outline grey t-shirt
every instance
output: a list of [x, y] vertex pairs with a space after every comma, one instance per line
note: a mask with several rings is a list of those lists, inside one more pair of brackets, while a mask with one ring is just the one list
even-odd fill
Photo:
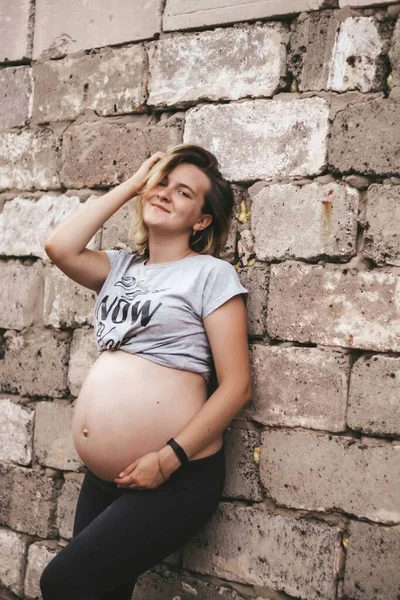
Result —
[[99, 351], [120, 349], [143, 357], [165, 366], [200, 373], [208, 383], [210, 378], [212, 363], [212, 355], [202, 320], [236, 294], [248, 294], [248, 290], [241, 284], [235, 268], [228, 262], [209, 255], [190, 256], [173, 262], [145, 265], [143, 257], [125, 250], [107, 250], [111, 269], [98, 295], [95, 306], [94, 322], [97, 347]]

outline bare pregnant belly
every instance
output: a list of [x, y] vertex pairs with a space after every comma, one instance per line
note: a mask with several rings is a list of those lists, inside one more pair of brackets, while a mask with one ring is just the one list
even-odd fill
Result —
[[[112, 481], [124, 467], [146, 453], [160, 450], [171, 437], [176, 437], [201, 408], [207, 398], [207, 389], [203, 377], [197, 373], [165, 367], [122, 350], [102, 352], [88, 373], [77, 400], [72, 423], [72, 435], [76, 450], [85, 465], [99, 477]], [[213, 454], [222, 446], [222, 434], [198, 454], [191, 456], [192, 460]]]

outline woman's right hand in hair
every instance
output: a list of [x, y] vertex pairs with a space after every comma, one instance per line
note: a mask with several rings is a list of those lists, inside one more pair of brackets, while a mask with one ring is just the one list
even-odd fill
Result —
[[165, 153], [161, 151], [157, 151], [144, 161], [140, 167], [135, 174], [130, 177], [130, 180], [134, 185], [136, 191], [140, 192], [143, 186], [150, 171], [155, 164], [165, 156]]

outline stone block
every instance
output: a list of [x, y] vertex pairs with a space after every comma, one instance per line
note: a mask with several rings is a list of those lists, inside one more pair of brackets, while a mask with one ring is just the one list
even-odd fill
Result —
[[400, 134], [400, 121], [398, 117], [398, 103], [389, 99], [374, 99], [374, 100], [356, 103], [337, 113], [331, 127], [329, 143], [329, 162], [331, 168], [344, 174], [354, 171], [361, 174], [378, 175], [395, 175], [400, 173], [400, 155], [397, 151]]
[[33, 426], [34, 411], [30, 409], [17, 404], [6, 398], [0, 399], [0, 461], [18, 463], [24, 465], [28, 465], [32, 459], [32, 448]]
[[221, 24], [229, 24], [239, 21], [243, 21], [294, 14], [306, 11], [315, 10], [329, 6], [330, 2], [326, 0], [288, 0], [284, 2], [276, 0], [202, 0], [201, 4], [194, 0], [167, 0], [163, 20], [163, 30], [167, 31], [200, 27]]
[[[148, 105], [156, 107], [176, 106], [183, 107], [201, 100], [235, 100], [245, 97], [273, 96], [279, 88], [286, 73], [286, 46], [287, 30], [278, 24], [266, 24], [258, 26], [239, 26], [232, 28], [218, 28], [214, 30], [165, 37], [150, 45], [150, 76]], [[229, 54], [224, 53], [222, 48], [229, 48]]]
[[37, 461], [44, 466], [62, 470], [78, 470], [83, 464], [76, 452], [72, 438], [71, 429], [74, 407], [70, 405], [67, 401], [56, 401], [52, 402], [36, 402], [36, 409], [34, 435], [34, 450]]
[[2, 284], [0, 287], [0, 327], [6, 329], [15, 329], [20, 330], [30, 326], [36, 323], [40, 323], [42, 319], [43, 301], [43, 288], [42, 269], [40, 264], [26, 266], [15, 260], [0, 261], [0, 277]]
[[400, 266], [400, 186], [394, 186], [373, 184], [368, 188], [365, 218], [367, 227], [364, 231], [364, 245], [363, 254], [368, 258], [372, 260], [379, 265], [390, 264], [388, 265]]
[[99, 0], [94, 4], [86, 4], [78, 0], [71, 0], [69, 4], [58, 3], [51, 0], [37, 0], [33, 52], [33, 56], [35, 60], [43, 54], [50, 58], [54, 58], [82, 50], [95, 48], [151, 38], [160, 32], [160, 24], [162, 0], [149, 0], [145, 3], [129, 0], [117, 0], [111, 4], [106, 0]]
[[398, 19], [396, 27], [393, 36], [393, 41], [392, 46], [390, 50], [389, 55], [392, 71], [393, 82], [394, 86], [400, 86], [400, 19]]
[[238, 269], [239, 278], [243, 286], [249, 290], [248, 300], [246, 305], [247, 309], [247, 316], [248, 332], [250, 336], [257, 336], [261, 337], [265, 335], [266, 329], [267, 299], [268, 293], [269, 275], [270, 271], [268, 266], [254, 266]]
[[136, 197], [135, 197], [127, 202], [106, 221], [103, 226], [101, 244], [102, 249], [122, 248], [130, 250], [130, 229], [132, 216], [132, 212]]
[[40, 582], [41, 575], [44, 569], [57, 553], [51, 550], [39, 541], [38, 543], [32, 543], [29, 547], [27, 561], [26, 574], [24, 584], [24, 594], [26, 599], [33, 600], [41, 597]]
[[[77, 125], [75, 124], [66, 129], [63, 138], [63, 168], [61, 174], [61, 179], [65, 187], [83, 188], [104, 185], [117, 185], [132, 175], [150, 155], [159, 150], [163, 151], [182, 142], [182, 118], [176, 114], [162, 120], [157, 125], [151, 125], [148, 116], [138, 117], [136, 121], [124, 124], [97, 122], [88, 122]], [[82, 155], [86, 157], [82, 162]]]
[[392, 4], [397, 2], [397, 0], [339, 0], [339, 6], [341, 7], [350, 6], [355, 8], [362, 7], [374, 6]]
[[[303, 258], [308, 259], [327, 256], [344, 260], [356, 254], [357, 220], [359, 201], [359, 192], [350, 186], [334, 183], [320, 184], [315, 182], [304, 186], [298, 186], [290, 184], [280, 184], [268, 185], [259, 191], [258, 183], [248, 189], [252, 199], [251, 220], [251, 227], [255, 242], [254, 246], [257, 259], [264, 261], [286, 260], [292, 258]], [[252, 187], [257, 189], [256, 193], [252, 193]]]
[[31, 99], [33, 83], [32, 79], [31, 68], [25, 66], [13, 67], [4, 68], [0, 70], [0, 129], [10, 129], [14, 127], [22, 127], [27, 124], [31, 116]]
[[224, 496], [234, 498], [258, 501], [263, 500], [263, 495], [259, 477], [257, 459], [260, 442], [260, 434], [256, 431], [228, 428], [225, 440], [225, 447], [226, 479], [224, 490]]
[[[46, 261], [50, 261], [44, 249], [46, 241], [52, 230], [56, 228], [60, 223], [66, 220], [81, 207], [80, 197], [76, 196], [57, 195], [45, 194], [38, 199], [33, 197], [25, 198], [19, 196], [4, 203], [3, 210], [0, 216], [0, 255], [11, 256], [36, 256]], [[89, 242], [87, 247], [91, 249], [100, 249], [100, 231]], [[97, 196], [90, 196], [86, 202], [96, 201]]]
[[345, 596], [354, 600], [386, 600], [398, 598], [400, 591], [400, 573], [398, 561], [400, 554], [400, 527], [384, 527], [361, 522], [351, 522], [345, 569], [344, 590]]
[[73, 526], [77, 503], [81, 487], [82, 480], [72, 478], [65, 476], [65, 481], [58, 501], [56, 521], [60, 536], [68, 540], [72, 539], [73, 533]]
[[[230, 181], [242, 181], [311, 175], [320, 173], [325, 163], [329, 108], [325, 100], [316, 97], [305, 99], [282, 100], [278, 99], [270, 100], [265, 99], [218, 105], [210, 104], [189, 109], [186, 114], [184, 142], [199, 144], [214, 153], [218, 158], [223, 176]], [[231, 135], [225, 135], [228, 130]]]
[[75, 282], [54, 265], [45, 271], [44, 284], [44, 302], [43, 321], [45, 325], [50, 325], [55, 328], [76, 327], [84, 325], [93, 325], [93, 312], [96, 299], [96, 295], [94, 291]]
[[349, 426], [353, 429], [371, 434], [387, 435], [385, 434], [400, 435], [400, 398], [399, 389], [400, 367], [400, 358], [387, 356], [375, 355], [371, 356], [362, 356], [353, 364], [350, 381], [347, 420]]
[[32, 7], [30, 0], [14, 0], [11, 2], [8, 0], [0, 0], [0, 62], [17, 61], [31, 58], [32, 28], [32, 23], [31, 19]]
[[271, 337], [286, 340], [316, 343], [325, 345], [383, 351], [398, 351], [400, 347], [400, 308], [396, 303], [396, 291], [399, 285], [399, 278], [396, 274], [377, 271], [361, 271], [344, 267], [339, 269], [332, 265], [314, 265], [302, 263], [298, 261], [286, 261], [279, 264], [272, 264], [268, 300], [267, 331]]
[[260, 460], [260, 473], [262, 482], [268, 493], [278, 504], [293, 508], [324, 512], [333, 510], [346, 512], [361, 518], [366, 518], [372, 521], [391, 524], [400, 522], [400, 444], [393, 445], [385, 440], [376, 440], [374, 445], [367, 445], [351, 437], [332, 435], [323, 435], [306, 431], [281, 429], [263, 432]]
[[58, 172], [59, 168], [59, 141], [50, 129], [26, 129], [19, 131], [12, 131], [0, 132], [0, 191], [15, 188], [21, 190], [28, 190], [39, 189], [46, 190], [60, 187]]
[[20, 597], [23, 595], [23, 581], [28, 543], [27, 536], [22, 535], [10, 530], [0, 529], [0, 583]]
[[78, 329], [73, 332], [73, 336], [71, 346], [68, 375], [68, 386], [72, 395], [77, 397], [85, 379], [91, 367], [100, 354], [96, 346], [96, 340], [93, 328], [87, 330], [83, 329]]
[[61, 60], [53, 60], [35, 64], [33, 69], [35, 81], [35, 93], [33, 105], [33, 117], [38, 123], [74, 119], [86, 109], [90, 109], [100, 116], [110, 116], [143, 110], [146, 99], [146, 88], [147, 72], [145, 51], [141, 44], [121, 48], [104, 48], [95, 53], [77, 57], [68, 57]]
[[260, 586], [264, 586], [284, 592], [288, 595], [313, 600], [334, 600], [336, 596], [336, 579], [339, 565], [340, 545], [340, 530], [325, 523], [267, 513], [249, 506], [245, 507], [235, 504], [221, 503], [210, 521], [197, 536], [184, 546], [183, 559], [183, 568], [228, 580]]
[[344, 352], [321, 348], [286, 347], [257, 344], [251, 344], [250, 351], [252, 378], [252, 399], [246, 406], [246, 413], [255, 421], [264, 425], [277, 426], [302, 427], [319, 430], [342, 431], [346, 428], [346, 415], [347, 389], [350, 372], [349, 356]]
[[13, 334], [7, 338], [5, 354], [1, 371], [0, 385], [2, 390], [25, 395], [37, 395], [55, 397], [62, 397], [67, 391], [67, 377], [69, 353], [69, 337], [67, 333], [57, 333], [49, 329], [31, 329], [21, 334]]

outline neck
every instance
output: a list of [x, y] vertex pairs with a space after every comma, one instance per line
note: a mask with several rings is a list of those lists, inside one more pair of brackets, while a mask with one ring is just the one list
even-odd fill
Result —
[[176, 237], [176, 235], [172, 238], [156, 236], [150, 232], [149, 235], [149, 258], [145, 264], [157, 264], [165, 262], [171, 262], [181, 259], [188, 255], [197, 253], [190, 248], [188, 236]]

